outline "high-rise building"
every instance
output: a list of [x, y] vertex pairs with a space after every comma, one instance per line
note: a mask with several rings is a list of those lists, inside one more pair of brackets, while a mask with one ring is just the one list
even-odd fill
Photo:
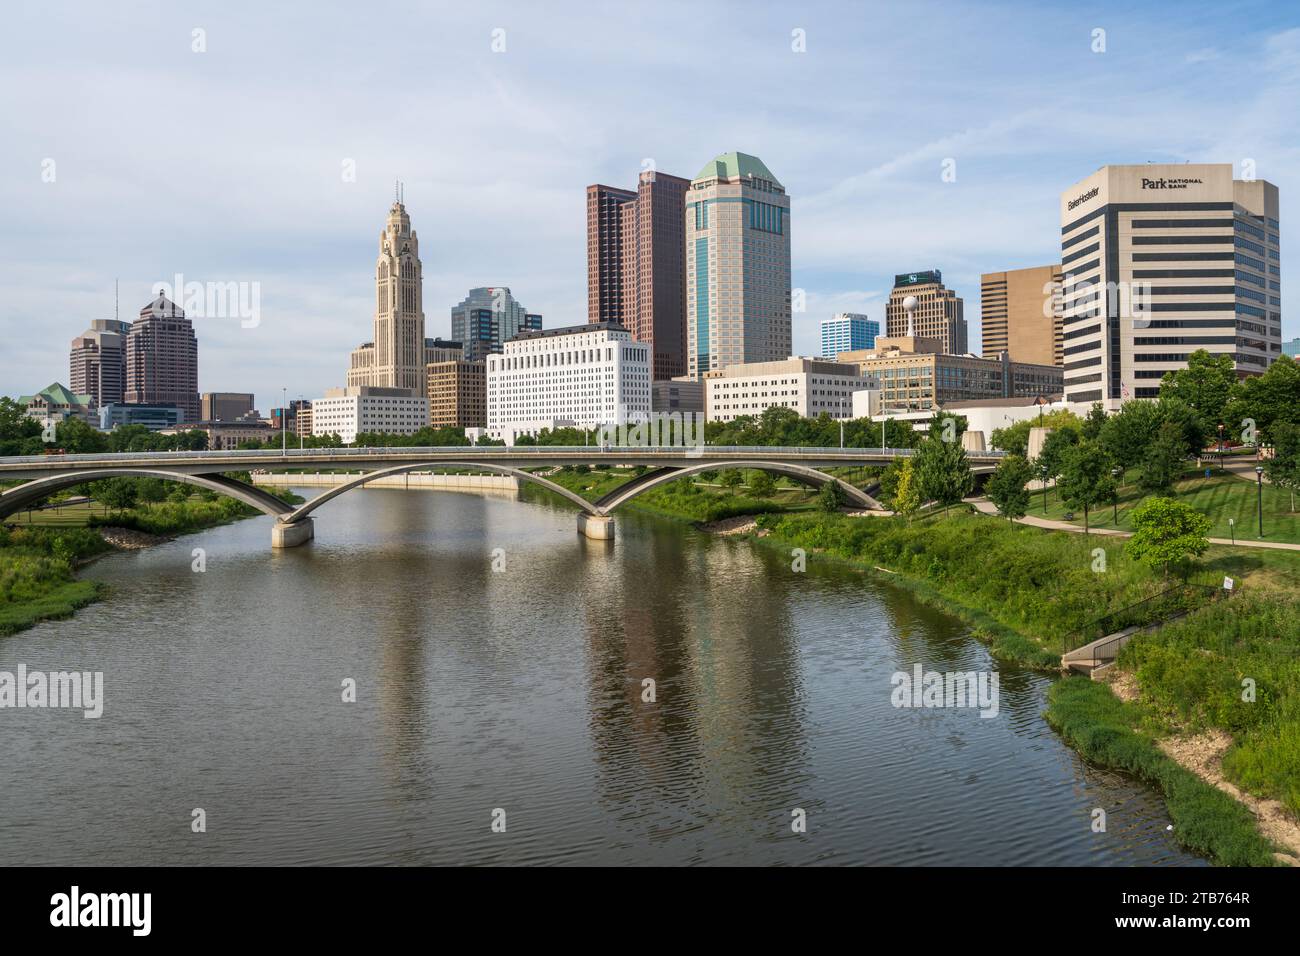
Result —
[[200, 420], [201, 410], [197, 384], [197, 342], [192, 324], [181, 308], [164, 296], [160, 295], [141, 309], [126, 338], [126, 383], [124, 398], [125, 404], [173, 404], [179, 410], [182, 422]]
[[1063, 347], [1060, 302], [1061, 265], [1054, 264], [983, 274], [981, 278], [981, 340], [983, 358], [995, 358], [1002, 352], [1007, 352], [1012, 360], [1040, 364], [1062, 364]]
[[1232, 164], [1148, 164], [1106, 166], [1060, 193], [1063, 284], [1062, 291], [1065, 391], [1068, 402], [1101, 402], [1111, 410], [1130, 398], [1157, 398], [1164, 373], [1186, 367], [1187, 356], [1198, 349], [1231, 356], [1239, 376], [1262, 373], [1281, 352], [1279, 206], [1277, 186], [1261, 180], [1234, 180]]
[[[896, 275], [894, 286], [886, 306], [886, 336], [892, 338], [912, 336], [939, 340], [945, 354], [961, 355], [968, 352], [968, 331], [963, 302], [954, 291], [944, 286], [941, 271], [937, 269], [913, 273]], [[916, 307], [910, 315], [903, 305], [909, 297], [916, 297]]]
[[637, 192], [598, 184], [587, 187], [588, 323], [617, 323], [622, 321], [623, 263], [622, 240], [623, 233], [622, 208], [637, 199]]
[[1294, 359], [1300, 356], [1300, 338], [1294, 338], [1282, 343], [1282, 353]]
[[410, 219], [401, 200], [392, 203], [385, 227], [379, 238], [379, 254], [376, 266], [376, 306], [373, 321], [373, 339], [353, 351], [347, 375], [347, 386], [354, 387], [405, 388], [422, 397], [424, 393], [425, 356], [424, 315], [422, 308], [422, 264], [419, 257], [417, 233], [411, 229]]
[[879, 323], [862, 314], [848, 313], [838, 313], [833, 318], [821, 321], [821, 357], [832, 360], [839, 352], [873, 348], [880, 331]]
[[116, 320], [97, 320], [91, 321], [91, 328], [72, 340], [70, 351], [70, 385], [72, 392], [89, 396], [92, 413], [105, 404], [122, 402], [126, 381], [126, 337], [130, 330], [130, 324]]
[[250, 416], [254, 410], [254, 395], [250, 393], [213, 392], [203, 394], [201, 400], [201, 420], [207, 422], [233, 422]]
[[470, 361], [481, 361], [486, 355], [500, 352], [505, 341], [524, 331], [536, 331], [542, 329], [542, 315], [527, 312], [523, 304], [514, 299], [508, 286], [472, 288], [465, 299], [451, 309], [451, 322], [452, 338], [463, 345], [463, 359]]
[[745, 363], [778, 361], [789, 358], [792, 346], [789, 199], [783, 186], [757, 157], [732, 151], [709, 161], [692, 182], [686, 203], [687, 332], [687, 375], [697, 380], [710, 369]]
[[[634, 194], [599, 186], [589, 186], [589, 229], [597, 232], [589, 237], [589, 282], [601, 285], [604, 291], [589, 288], [589, 322], [618, 322], [630, 331], [634, 340], [650, 344], [655, 380], [684, 375], [686, 366], [685, 222], [685, 199], [691, 180], [652, 170], [642, 173]], [[616, 259], [610, 256], [611, 237], [602, 233], [608, 218], [604, 211], [618, 203], [620, 228]], [[593, 202], [598, 215], [591, 212]], [[631, 198], [619, 200], [624, 193]]]
[[427, 370], [427, 392], [429, 403], [429, 426], [434, 427], [484, 428], [487, 424], [486, 399], [486, 362], [454, 359], [430, 364]]

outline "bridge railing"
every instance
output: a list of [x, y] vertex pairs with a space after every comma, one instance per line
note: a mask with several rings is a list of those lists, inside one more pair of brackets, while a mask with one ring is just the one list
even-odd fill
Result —
[[[16, 456], [0, 458], [0, 464], [34, 464], [165, 460], [172, 461], [210, 461], [262, 459], [362, 459], [378, 457], [411, 457], [448, 458], [473, 457], [518, 459], [524, 461], [561, 455], [587, 455], [605, 457], [681, 454], [685, 457], [709, 457], [719, 455], [768, 455], [823, 456], [852, 460], [858, 458], [909, 457], [915, 449], [903, 448], [807, 447], [799, 446], [602, 446], [422, 446], [266, 449], [203, 451], [162, 451]], [[1000, 451], [968, 452], [971, 458], [996, 459], [1005, 455]]]

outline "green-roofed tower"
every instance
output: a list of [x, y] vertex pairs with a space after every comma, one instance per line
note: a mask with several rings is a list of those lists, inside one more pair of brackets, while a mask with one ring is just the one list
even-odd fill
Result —
[[692, 181], [686, 200], [686, 236], [688, 376], [698, 381], [710, 370], [732, 365], [788, 359], [792, 347], [789, 200], [784, 188], [759, 157], [735, 151], [715, 156]]

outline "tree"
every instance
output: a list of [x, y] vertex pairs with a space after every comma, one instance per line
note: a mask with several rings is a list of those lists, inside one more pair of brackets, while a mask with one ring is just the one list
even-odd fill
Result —
[[921, 501], [915, 473], [915, 468], [913, 459], [909, 457], [903, 461], [897, 483], [897, 488], [894, 498], [894, 510], [909, 520], [920, 507]]
[[1263, 462], [1265, 473], [1272, 484], [1285, 488], [1290, 492], [1290, 511], [1295, 512], [1295, 492], [1300, 485], [1300, 426], [1287, 422], [1275, 422], [1271, 429], [1275, 456]]
[[937, 433], [933, 431], [917, 448], [912, 458], [917, 489], [922, 499], [934, 501], [944, 507], [945, 513], [950, 505], [958, 503], [971, 492], [974, 482], [964, 450], [959, 440], [946, 440], [942, 430]]
[[163, 501], [167, 498], [169, 490], [165, 481], [155, 478], [140, 478], [136, 483], [138, 499], [148, 504], [152, 504]]
[[1088, 414], [1084, 420], [1081, 430], [1081, 436], [1086, 439], [1095, 441], [1099, 438], [1101, 430], [1109, 417], [1100, 401], [1093, 403]]
[[1063, 453], [1057, 489], [1064, 503], [1073, 508], [1083, 508], [1086, 533], [1089, 531], [1089, 513], [1092, 506], [1111, 500], [1116, 490], [1114, 479], [1111, 474], [1112, 462], [1097, 442], [1085, 440]]
[[1161, 422], [1161, 416], [1156, 404], [1145, 400], [1132, 400], [1123, 404], [1118, 412], [1108, 417], [1097, 438], [1107, 453], [1120, 467], [1129, 468], [1139, 463], [1153, 440]]
[[878, 496], [883, 503], [891, 503], [896, 496], [902, 471], [906, 464], [910, 462], [910, 458], [893, 458], [883, 471], [880, 480], [880, 488]]
[[56, 430], [56, 444], [68, 453], [95, 453], [108, 451], [108, 441], [105, 435], [80, 418], [70, 417], [58, 423]]
[[1170, 492], [1183, 473], [1187, 450], [1184, 433], [1181, 427], [1173, 422], [1165, 422], [1160, 427], [1143, 461], [1138, 483], [1140, 489], [1149, 494]]
[[817, 506], [819, 510], [829, 513], [837, 512], [844, 503], [844, 495], [837, 480], [833, 479], [822, 484], [818, 491], [817, 500]]
[[736, 490], [743, 484], [743, 477], [739, 469], [731, 468], [722, 471], [720, 478], [720, 483], [727, 489], [729, 493], [734, 495]]
[[1189, 354], [1185, 367], [1165, 373], [1160, 384], [1160, 398], [1177, 398], [1198, 411], [1203, 421], [1217, 423], [1222, 419], [1237, 382], [1233, 356], [1229, 353], [1211, 354], [1203, 348]]
[[1253, 436], [1247, 431], [1250, 423], [1270, 441], [1275, 441], [1274, 428], [1277, 423], [1300, 424], [1300, 366], [1289, 356], [1279, 355], [1261, 375], [1248, 377], [1237, 383], [1233, 398], [1225, 412], [1228, 434], [1250, 442]]
[[1010, 519], [1022, 517], [1026, 514], [1030, 501], [1030, 494], [1026, 486], [1033, 476], [1033, 468], [1023, 456], [1013, 454], [1003, 458], [987, 482], [986, 491], [989, 498], [997, 507], [1000, 513]]
[[91, 483], [90, 488], [92, 497], [110, 509], [120, 512], [132, 508], [136, 502], [137, 496], [137, 487], [134, 478], [118, 477], [99, 480]]
[[1071, 429], [1056, 429], [1046, 436], [1040, 453], [1035, 462], [1041, 471], [1045, 468], [1046, 477], [1050, 480], [1055, 478], [1060, 474], [1063, 457], [1066, 451], [1078, 443], [1080, 439], [1078, 431]]
[[749, 482], [749, 491], [755, 498], [766, 499], [770, 498], [775, 494], [776, 484], [771, 474], [765, 471], [755, 471]]
[[[990, 447], [1028, 458], [1028, 445], [1030, 430], [1041, 425], [1038, 414], [1003, 428], [994, 429], [990, 437]], [[1079, 432], [1084, 425], [1079, 417], [1064, 409], [1057, 409], [1042, 415], [1041, 426], [1052, 429], [1072, 429]]]
[[1171, 566], [1179, 567], [1205, 552], [1209, 546], [1208, 535], [1211, 525], [1208, 517], [1185, 503], [1166, 497], [1153, 497], [1143, 501], [1131, 512], [1130, 519], [1135, 532], [1124, 548], [1131, 557], [1149, 565], [1162, 567], [1166, 580]]

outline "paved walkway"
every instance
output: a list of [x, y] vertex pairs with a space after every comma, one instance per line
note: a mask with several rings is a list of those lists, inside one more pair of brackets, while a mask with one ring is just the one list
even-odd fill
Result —
[[[1242, 547], [1300, 551], [1300, 544], [1241, 539], [1236, 540], [1211, 537], [1207, 539], [1213, 544]], [[1079, 533], [1084, 533], [1086, 529], [1072, 523], [1027, 515], [1016, 520], [1020, 523], [1041, 528]], [[986, 498], [968, 498], [964, 501], [973, 506], [983, 514], [998, 515], [996, 506]], [[1133, 533], [1107, 529], [1091, 528], [1090, 534], [1128, 538]]]

